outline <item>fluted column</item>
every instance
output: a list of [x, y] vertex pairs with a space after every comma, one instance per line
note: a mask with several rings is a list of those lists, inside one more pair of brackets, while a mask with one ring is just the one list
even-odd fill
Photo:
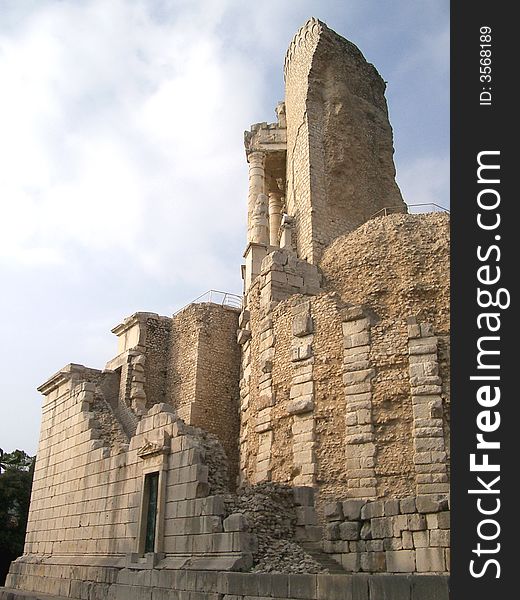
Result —
[[282, 217], [282, 209], [283, 201], [281, 192], [269, 192], [269, 240], [271, 246], [279, 246], [279, 233]]
[[248, 203], [248, 234], [247, 241], [252, 242], [253, 216], [259, 194], [263, 194], [265, 186], [265, 152], [256, 151], [250, 153], [248, 157], [249, 163], [249, 180]]

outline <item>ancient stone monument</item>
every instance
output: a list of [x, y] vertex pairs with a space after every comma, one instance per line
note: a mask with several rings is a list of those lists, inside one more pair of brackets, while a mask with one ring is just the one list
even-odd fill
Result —
[[256, 123], [245, 135], [249, 182], [242, 308], [223, 302], [194, 302], [171, 318], [139, 311], [112, 329], [118, 340], [117, 354], [102, 371], [70, 363], [39, 387], [45, 401], [24, 555], [13, 563], [1, 598], [34, 597], [41, 592], [72, 599], [150, 599], [221, 600], [312, 599], [447, 598], [449, 559], [449, 224], [447, 214], [409, 215], [395, 181], [392, 138], [381, 76], [354, 45], [314, 18], [309, 20], [292, 40], [285, 61], [285, 100], [276, 107], [277, 123]]

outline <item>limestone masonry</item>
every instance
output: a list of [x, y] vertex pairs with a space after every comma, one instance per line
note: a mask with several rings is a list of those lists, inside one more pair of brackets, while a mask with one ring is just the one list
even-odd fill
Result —
[[42, 385], [42, 421], [24, 555], [13, 563], [1, 598], [40, 598], [40, 593], [77, 600], [132, 599], [228, 600], [303, 599], [446, 599], [449, 564], [450, 393], [449, 388], [449, 217], [442, 213], [410, 215], [395, 181], [392, 135], [381, 76], [354, 45], [312, 17], [295, 35], [285, 58], [285, 100], [276, 107], [277, 122], [255, 124], [244, 134], [249, 180], [242, 305], [225, 300], [192, 303], [171, 318], [139, 311], [112, 329], [118, 340], [117, 354], [102, 371], [70, 363]]

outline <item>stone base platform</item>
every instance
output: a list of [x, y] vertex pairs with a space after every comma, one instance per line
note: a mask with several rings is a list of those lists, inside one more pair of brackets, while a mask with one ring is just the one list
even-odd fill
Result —
[[[449, 600], [448, 575], [434, 575], [366, 574], [357, 573], [341, 575], [323, 574], [284, 574], [162, 570], [136, 571], [122, 568], [110, 576], [111, 582], [104, 581], [101, 572], [98, 581], [38, 576], [32, 580], [32, 587], [60, 590], [57, 595], [36, 591], [25, 591], [0, 587], [0, 600], [219, 600]], [[9, 584], [17, 583], [11, 578]], [[30, 584], [31, 580], [24, 582]]]

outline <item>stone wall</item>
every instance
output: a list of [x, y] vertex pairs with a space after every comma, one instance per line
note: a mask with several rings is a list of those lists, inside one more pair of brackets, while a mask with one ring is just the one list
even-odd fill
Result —
[[[104, 373], [72, 364], [58, 373], [39, 389], [45, 394], [41, 436], [36, 463], [25, 549], [20, 562], [39, 562], [43, 556], [60, 556], [65, 564], [77, 564], [78, 556], [87, 564], [95, 565], [100, 560], [110, 560], [121, 567], [128, 563], [139, 565], [165, 556], [176, 564], [199, 564], [201, 568], [248, 568], [252, 565], [251, 551], [252, 537], [241, 527], [226, 523], [225, 492], [228, 479], [226, 458], [216, 437], [183, 423], [169, 404], [156, 404], [140, 419], [135, 436], [127, 441], [121, 429], [115, 434], [106, 428], [117, 423], [107, 402], [100, 411], [103, 400], [100, 383]], [[144, 476], [151, 472], [159, 472], [159, 493], [155, 555], [142, 558]]]
[[384, 94], [385, 84], [373, 66], [367, 62], [357, 47], [334, 32], [317, 19], [310, 19], [296, 34], [288, 50], [285, 63], [285, 101], [287, 124], [287, 212], [295, 216], [298, 256], [316, 264], [327, 246], [338, 236], [354, 229], [383, 207], [392, 207], [393, 212], [405, 212], [406, 208], [395, 180], [392, 133]]
[[[276, 305], [284, 299], [300, 292], [312, 294], [320, 290], [320, 279], [316, 267], [286, 251], [276, 251], [267, 256], [262, 263], [260, 275], [251, 287], [246, 299], [246, 305], [240, 320], [239, 341], [242, 345], [241, 395], [240, 416], [241, 420], [240, 451], [242, 480], [253, 482], [268, 480], [272, 477], [273, 464], [276, 460], [281, 469], [289, 469], [284, 480], [291, 481], [296, 485], [306, 485], [313, 482], [312, 469], [306, 468], [313, 463], [307, 459], [306, 441], [301, 436], [295, 447], [289, 441], [293, 435], [299, 436], [305, 433], [305, 424], [296, 432], [292, 432], [293, 421], [287, 419], [287, 400], [297, 421], [312, 403], [312, 394], [307, 394], [307, 405], [301, 411], [297, 403], [305, 404], [305, 400], [293, 402], [296, 398], [301, 398], [305, 388], [305, 370], [311, 363], [307, 344], [303, 341], [305, 330], [294, 337], [291, 330], [292, 321], [288, 321], [283, 311], [277, 312]], [[286, 436], [281, 432], [284, 428], [289, 429]], [[286, 304], [285, 309], [291, 311], [290, 304]], [[300, 341], [292, 345], [293, 337]], [[291, 460], [287, 462], [287, 452], [291, 455]], [[292, 460], [294, 450], [296, 462]]]
[[[119, 545], [127, 542], [126, 523], [131, 520], [132, 504], [127, 501], [134, 490], [131, 478], [123, 490], [116, 476], [109, 486], [109, 471], [116, 475], [120, 452], [125, 446], [111, 445], [103, 439], [107, 429], [99, 419], [102, 414], [107, 418], [111, 411], [106, 404], [104, 413], [93, 413], [94, 404], [103, 402], [99, 381], [103, 373], [78, 365], [69, 365], [40, 388], [45, 397], [42, 413], [41, 433], [35, 469], [25, 548], [25, 554], [65, 554], [83, 553], [94, 554], [114, 552]], [[120, 430], [118, 438], [127, 441]], [[116, 426], [114, 418], [111, 424]]]
[[161, 316], [153, 316], [146, 319], [146, 332], [144, 353], [146, 357], [144, 368], [145, 382], [144, 388], [147, 400], [146, 408], [150, 408], [155, 404], [167, 401], [166, 394], [166, 379], [168, 363], [168, 351], [170, 344], [170, 339], [172, 319]]
[[325, 529], [324, 551], [330, 554], [350, 572], [427, 573], [445, 573], [449, 571], [450, 561], [450, 516], [448, 496], [432, 499], [429, 495], [407, 498], [368, 502], [361, 500], [349, 500], [327, 504], [324, 511], [327, 522]]
[[[449, 216], [440, 212], [421, 215], [392, 215], [370, 221], [350, 234], [337, 239], [326, 251], [320, 264], [325, 289], [336, 291], [345, 302], [363, 306], [372, 319], [371, 331], [372, 359], [377, 366], [373, 387], [373, 407], [377, 436], [383, 443], [378, 449], [376, 470], [384, 491], [402, 496], [414, 495], [414, 471], [418, 470], [415, 454], [413, 427], [419, 408], [414, 408], [421, 395], [425, 406], [422, 418], [441, 420], [428, 424], [437, 426], [442, 450], [431, 458], [440, 462], [436, 467], [431, 460], [424, 468], [424, 474], [440, 469], [441, 477], [434, 483], [442, 484], [437, 491], [446, 492], [446, 480], [442, 473], [449, 472], [449, 441], [450, 371], [449, 364], [450, 298]], [[423, 343], [409, 340], [409, 321], [418, 324], [417, 335], [421, 337], [421, 331], [432, 338], [430, 354], [411, 349]], [[424, 378], [420, 385], [432, 385], [437, 387], [420, 389], [417, 395], [414, 390], [417, 380], [411, 380], [411, 372]], [[418, 361], [427, 367], [418, 371], [412, 364]], [[434, 412], [426, 418], [426, 410]]]
[[326, 251], [321, 264], [324, 281], [315, 267], [283, 250], [272, 252], [262, 262], [261, 273], [248, 291], [239, 337], [243, 345], [241, 389], [241, 475], [243, 481], [273, 480], [298, 485], [314, 485], [318, 490], [318, 509], [321, 516], [326, 500], [354, 498], [403, 498], [424, 494], [445, 494], [448, 490], [449, 379], [445, 384], [448, 361], [446, 357], [449, 328], [448, 247], [449, 219], [443, 215], [395, 215], [373, 220], [339, 240]]
[[173, 317], [170, 351], [168, 363], [167, 388], [166, 400], [177, 409], [179, 415], [186, 423], [202, 428], [218, 437], [227, 453], [229, 461], [231, 483], [235, 482], [238, 469], [238, 446], [239, 426], [238, 413], [240, 350], [236, 340], [239, 311], [233, 308], [210, 303], [191, 304]]
[[167, 396], [171, 404], [175, 407], [180, 418], [189, 423], [191, 417], [191, 410], [196, 397], [196, 375], [198, 348], [199, 326], [197, 319], [197, 306], [190, 305], [172, 318], [171, 341], [168, 360], [167, 385]]

